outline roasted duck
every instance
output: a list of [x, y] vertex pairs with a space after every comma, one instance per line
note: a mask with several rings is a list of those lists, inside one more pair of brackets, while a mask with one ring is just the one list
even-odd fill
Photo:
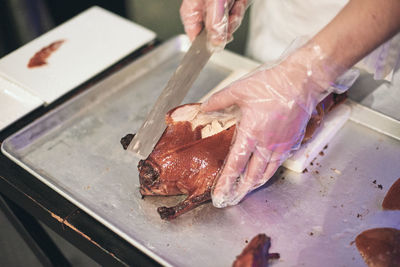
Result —
[[[235, 129], [236, 119], [239, 115], [239, 108], [232, 107], [224, 112], [200, 113], [200, 104], [187, 104], [173, 109], [167, 113], [166, 118], [167, 128], [151, 153], [146, 160], [141, 160], [138, 165], [140, 184], [140, 192], [142, 196], [153, 195], [162, 195], [167, 196], [185, 194], [187, 198], [173, 207], [159, 207], [158, 212], [162, 219], [170, 220], [210, 200], [211, 196], [211, 190], [229, 149]], [[322, 121], [324, 114], [346, 98], [342, 95], [331, 95], [319, 104], [307, 127], [304, 141], [309, 140]], [[125, 150], [134, 136], [129, 134], [120, 140]]]

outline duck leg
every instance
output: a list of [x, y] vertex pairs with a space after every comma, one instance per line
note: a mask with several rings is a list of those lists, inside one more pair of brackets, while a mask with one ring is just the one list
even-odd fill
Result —
[[172, 207], [159, 207], [157, 210], [160, 215], [161, 219], [167, 220], [171, 220], [188, 211], [195, 208], [200, 205], [210, 200], [211, 200], [211, 188], [200, 194], [194, 194], [189, 196], [183, 201]]

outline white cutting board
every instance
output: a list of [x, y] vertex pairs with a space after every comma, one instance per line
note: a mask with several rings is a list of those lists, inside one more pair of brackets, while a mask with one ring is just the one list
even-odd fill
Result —
[[[311, 140], [301, 146], [299, 150], [295, 151], [291, 157], [286, 160], [282, 165], [286, 168], [296, 172], [303, 172], [306, 168], [316, 157], [332, 139], [339, 130], [346, 122], [349, 118], [351, 114], [351, 108], [344, 103], [337, 107], [324, 117], [323, 123], [316, 132]], [[249, 72], [248, 70], [240, 69], [234, 72], [225, 79], [206, 95], [198, 102], [205, 102], [211, 95], [227, 86], [231, 83]]]
[[[51, 103], [68, 92], [120, 60], [140, 47], [152, 41], [156, 36], [154, 32], [99, 7], [92, 7], [11, 53], [0, 59], [0, 130], [41, 105]], [[28, 69], [28, 62], [35, 54], [43, 48], [58, 40], [65, 40], [63, 44], [49, 56], [46, 65]]]
[[[41, 99], [47, 104], [52, 102], [69, 91], [105, 69], [122, 58], [155, 38], [155, 33], [143, 27], [103, 9], [98, 7], [93, 7], [80, 14], [6, 56], [0, 60], [0, 75], [18, 85]], [[47, 60], [48, 64], [40, 67], [32, 68], [27, 67], [30, 58], [37, 52], [57, 40], [66, 40]]]
[[7, 80], [0, 77], [0, 130], [17, 120], [26, 114], [35, 109], [43, 104], [42, 100]]

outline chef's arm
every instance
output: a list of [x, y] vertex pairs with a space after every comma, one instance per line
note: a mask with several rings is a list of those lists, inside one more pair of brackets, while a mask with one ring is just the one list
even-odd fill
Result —
[[[336, 78], [360, 60], [364, 56], [397, 32], [400, 26], [400, 0], [351, 0], [333, 20], [305, 45], [292, 53], [278, 64], [274, 65], [266, 64], [211, 96], [208, 101], [202, 104], [202, 110], [206, 112], [224, 109], [232, 105], [238, 105], [241, 111], [240, 121], [236, 126], [236, 134], [229, 152], [212, 192], [212, 199], [215, 207], [224, 207], [237, 204], [247, 193], [264, 184], [275, 172], [280, 165], [288, 158], [292, 151], [299, 148], [308, 121], [318, 102], [332, 92]], [[269, 49], [267, 43], [265, 49]]]
[[400, 31], [400, 0], [350, 0], [348, 4], [339, 12], [337, 16], [314, 37], [312, 41], [319, 45], [326, 56], [325, 61], [320, 63], [332, 66], [331, 71], [332, 79], [339, 75], [345, 70], [356, 64], [356, 63], [382, 43]]

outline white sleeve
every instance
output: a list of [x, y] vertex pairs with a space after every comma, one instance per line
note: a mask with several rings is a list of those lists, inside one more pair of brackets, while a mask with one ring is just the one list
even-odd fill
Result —
[[389, 40], [378, 47], [374, 50], [368, 55], [355, 65], [356, 67], [364, 70], [374, 75], [374, 80], [386, 80], [392, 82], [394, 72], [400, 67], [400, 33], [399, 33], [393, 37]]

